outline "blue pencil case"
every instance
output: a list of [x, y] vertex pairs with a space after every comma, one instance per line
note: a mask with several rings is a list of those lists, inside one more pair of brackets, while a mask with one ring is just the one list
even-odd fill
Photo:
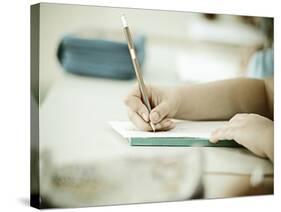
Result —
[[[96, 39], [82, 38], [78, 36], [68, 35], [63, 38], [59, 45], [57, 53], [58, 60], [66, 71], [75, 74], [82, 75], [105, 78], [118, 79], [126, 80], [135, 78], [135, 74], [132, 62], [129, 53], [128, 47], [126, 41], [122, 42], [114, 41], [103, 39]], [[145, 56], [145, 38], [142, 34], [141, 36], [137, 36], [134, 42], [137, 53], [137, 55], [140, 65], [142, 66]]]

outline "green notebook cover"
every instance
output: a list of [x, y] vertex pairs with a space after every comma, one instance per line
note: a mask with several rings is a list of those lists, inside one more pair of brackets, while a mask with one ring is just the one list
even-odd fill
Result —
[[193, 146], [214, 147], [241, 147], [241, 145], [240, 145], [233, 140], [222, 140], [217, 143], [210, 143], [208, 139], [200, 138], [188, 138], [182, 137], [184, 138], [178, 137], [177, 138], [171, 137], [162, 137], [164, 138], [158, 137], [148, 138], [132, 137], [134, 138], [129, 138], [130, 145], [133, 146], [181, 146], [188, 147]]

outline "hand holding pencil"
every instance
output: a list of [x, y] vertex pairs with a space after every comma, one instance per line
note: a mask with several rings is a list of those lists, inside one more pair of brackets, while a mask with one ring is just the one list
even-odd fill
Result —
[[[125, 16], [123, 15], [121, 18], [125, 35], [128, 43], [128, 47], [130, 54], [131, 58], [134, 68], [138, 82], [139, 88], [141, 95], [141, 97], [145, 105], [149, 112], [149, 113], [151, 112], [151, 108], [149, 100], [147, 94], [146, 87], [143, 80], [142, 75], [140, 68], [140, 66], [137, 58], [136, 53], [131, 35]], [[154, 132], [155, 132], [155, 128], [154, 124], [150, 121], [149, 120], [149, 124]]]
[[140, 90], [137, 85], [128, 95], [125, 99], [125, 104], [127, 105], [129, 118], [135, 126], [139, 129], [146, 131], [152, 131], [152, 129], [148, 122], [153, 123], [156, 131], [166, 131], [171, 129], [175, 127], [175, 125], [172, 119], [175, 115], [179, 106], [180, 100], [176, 94], [176, 89], [153, 87], [155, 86], [146, 86], [148, 98], [153, 108], [150, 113], [147, 108], [144, 104], [141, 95]]

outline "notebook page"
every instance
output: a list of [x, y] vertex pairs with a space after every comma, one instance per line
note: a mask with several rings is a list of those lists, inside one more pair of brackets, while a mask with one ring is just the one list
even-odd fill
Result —
[[174, 122], [176, 124], [175, 128], [168, 131], [152, 132], [150, 132], [142, 131], [138, 129], [129, 121], [114, 121], [110, 122], [111, 127], [121, 135], [126, 138], [132, 138], [137, 137], [142, 138], [165, 137], [185, 137], [200, 138], [204, 138], [208, 139], [213, 131], [223, 126], [228, 122], [224, 121], [178, 121], [178, 120]]

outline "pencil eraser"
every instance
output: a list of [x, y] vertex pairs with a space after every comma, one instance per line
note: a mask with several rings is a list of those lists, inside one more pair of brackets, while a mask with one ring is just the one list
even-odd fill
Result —
[[128, 27], [128, 26], [125, 15], [122, 15], [121, 18], [122, 23], [123, 27]]

